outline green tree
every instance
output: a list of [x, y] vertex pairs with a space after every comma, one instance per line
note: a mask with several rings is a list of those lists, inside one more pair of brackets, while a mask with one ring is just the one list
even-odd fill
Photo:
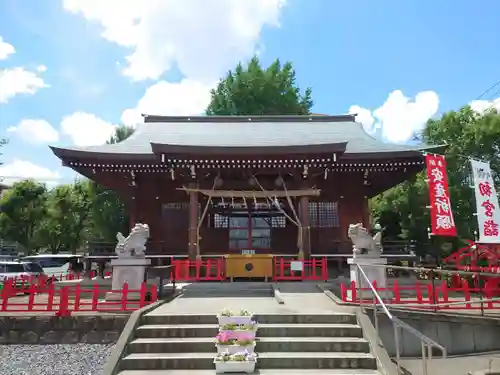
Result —
[[311, 97], [312, 91], [309, 87], [302, 93], [296, 83], [295, 72], [290, 61], [282, 65], [278, 59], [266, 69], [262, 68], [258, 58], [254, 57], [245, 68], [239, 63], [235, 70], [228, 73], [211, 92], [211, 101], [206, 111], [207, 115], [308, 115], [313, 105]]
[[133, 127], [127, 126], [121, 126], [116, 128], [115, 132], [110, 138], [107, 142], [109, 144], [115, 144], [121, 142], [129, 137], [133, 134], [135, 130]]
[[[494, 109], [481, 114], [472, 110], [468, 105], [457, 111], [446, 112], [440, 119], [429, 120], [420, 138], [425, 143], [440, 145], [444, 144], [448, 145], [445, 151], [452, 206], [459, 237], [471, 239], [477, 227], [476, 219], [473, 215], [476, 211], [473, 189], [470, 188], [471, 180], [471, 171], [467, 156], [490, 162], [496, 181], [496, 185], [500, 184], [500, 162], [499, 158], [500, 142], [500, 114]], [[399, 212], [401, 216], [401, 223], [402, 231], [406, 238], [424, 242], [427, 235], [427, 228], [430, 224], [429, 211], [426, 207], [429, 203], [428, 192], [425, 173], [419, 173], [413, 181], [408, 181], [393, 188], [372, 200], [372, 213], [375, 218], [380, 218], [387, 211]], [[440, 242], [446, 239], [435, 239]]]
[[31, 180], [25, 180], [16, 183], [7, 191], [0, 201], [1, 212], [0, 215], [0, 236], [4, 239], [8, 241], [16, 242], [21, 245], [25, 252], [30, 253], [39, 247], [37, 243], [37, 231], [40, 225], [41, 221], [45, 218], [47, 206], [47, 190], [44, 184], [41, 184]]
[[[129, 221], [125, 205], [120, 198], [117, 193], [101, 185], [94, 182], [89, 182], [89, 195], [91, 203], [90, 209], [92, 226], [89, 230], [91, 231], [91, 237], [96, 240], [108, 242], [115, 242], [117, 232], [126, 232], [128, 229]], [[115, 133], [107, 143], [112, 144], [118, 143], [123, 141], [132, 135], [135, 129], [131, 127], [122, 126], [116, 129]]]
[[71, 185], [61, 185], [49, 192], [46, 215], [42, 221], [37, 236], [39, 243], [53, 253], [57, 253], [62, 250], [64, 250], [74, 253], [84, 242], [90, 214], [91, 198], [91, 193], [88, 181], [78, 181]]
[[423, 137], [425, 142], [448, 145], [445, 153], [446, 157], [451, 199], [458, 232], [462, 237], [472, 238], [473, 231], [477, 229], [477, 220], [472, 214], [476, 212], [474, 192], [471, 188], [471, 169], [467, 157], [478, 159], [489, 162], [494, 173], [496, 185], [500, 184], [500, 161], [499, 157], [500, 143], [500, 114], [494, 109], [489, 110], [482, 114], [474, 111], [467, 105], [458, 111], [452, 111], [445, 114], [438, 120], [430, 120], [424, 130]]

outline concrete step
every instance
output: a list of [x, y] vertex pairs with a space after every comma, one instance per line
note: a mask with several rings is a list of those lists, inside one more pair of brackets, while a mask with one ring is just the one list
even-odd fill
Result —
[[368, 353], [336, 352], [265, 352], [258, 355], [258, 367], [265, 369], [287, 369], [285, 368], [296, 369], [300, 368], [315, 369], [377, 369], [377, 362], [375, 357]]
[[362, 337], [362, 330], [360, 326], [353, 324], [259, 324], [257, 335], [259, 337]]
[[[334, 337], [265, 337], [261, 338], [257, 338], [256, 353], [269, 352], [319, 352], [323, 351], [328, 352], [369, 352], [369, 345], [367, 341], [361, 338], [351, 337], [344, 337], [340, 338]], [[194, 338], [141, 338], [133, 340], [128, 347], [128, 353], [167, 353], [180, 352], [184, 353], [189, 352], [216, 353], [216, 351], [213, 337], [198, 337]]]
[[[327, 314], [259, 314], [255, 315], [254, 319], [261, 324], [314, 324], [333, 324], [337, 323], [352, 324], [357, 324], [356, 314], [334, 313]], [[143, 316], [141, 320], [141, 324], [166, 324], [170, 325], [179, 324], [183, 325], [188, 324], [217, 324], [217, 317], [213, 314], [195, 314], [173, 315], [156, 315], [154, 311]]]
[[[259, 324], [257, 337], [362, 337], [362, 330], [360, 326], [352, 324]], [[175, 325], [163, 325], [165, 324], [155, 325], [149, 324], [140, 326], [136, 331], [136, 338], [154, 338], [177, 337], [210, 337], [214, 338], [217, 335], [219, 328], [217, 324], [197, 324]]]
[[362, 338], [354, 337], [262, 337], [257, 339], [256, 352], [258, 353], [273, 352], [338, 352], [369, 353], [370, 349], [368, 342]]
[[185, 297], [241, 297], [245, 296], [250, 297], [252, 296], [257, 297], [269, 297], [274, 295], [272, 284], [263, 282], [249, 283], [241, 283], [237, 282], [231, 283], [214, 282], [212, 283], [194, 283], [186, 285], [182, 288], [183, 293]]
[[[262, 369], [258, 370], [258, 375], [382, 375], [379, 371], [375, 370], [357, 369]], [[214, 369], [210, 370], [128, 370], [120, 372], [118, 375], [214, 375]]]
[[[269, 352], [265, 353], [260, 353], [258, 357], [258, 369], [323, 369], [377, 369], [376, 359], [372, 355], [365, 353], [347, 353], [341, 352], [329, 353], [319, 352], [280, 353]], [[191, 370], [195, 369], [206, 370], [214, 369], [213, 358], [214, 360], [214, 353], [134, 353], [127, 356], [120, 362], [120, 370], [141, 370], [182, 369]]]

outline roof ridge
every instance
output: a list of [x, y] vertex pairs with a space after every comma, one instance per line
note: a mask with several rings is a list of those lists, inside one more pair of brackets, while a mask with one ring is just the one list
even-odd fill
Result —
[[212, 123], [241, 122], [311, 122], [355, 122], [355, 115], [348, 114], [340, 115], [320, 115], [316, 114], [304, 115], [258, 115], [236, 116], [167, 116], [142, 114], [145, 123], [164, 122], [162, 123], [183, 122], [208, 122]]

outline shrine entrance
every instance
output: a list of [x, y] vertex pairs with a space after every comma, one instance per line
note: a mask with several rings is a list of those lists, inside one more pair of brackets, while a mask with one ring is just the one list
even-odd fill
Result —
[[235, 252], [243, 254], [268, 253], [271, 252], [271, 235], [272, 225], [270, 217], [261, 216], [257, 213], [245, 211], [234, 211], [229, 218], [229, 248], [231, 252]]

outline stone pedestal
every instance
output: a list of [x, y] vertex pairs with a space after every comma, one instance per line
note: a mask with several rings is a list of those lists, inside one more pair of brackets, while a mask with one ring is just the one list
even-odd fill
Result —
[[[350, 280], [355, 282], [357, 288], [359, 283], [362, 289], [369, 289], [368, 281], [363, 276], [360, 272], [358, 266], [362, 268], [365, 274], [372, 283], [376, 281], [377, 289], [382, 288], [387, 288], [387, 273], [386, 268], [382, 266], [387, 264], [387, 259], [383, 258], [357, 257], [355, 258], [348, 258], [347, 261], [350, 266]], [[363, 299], [373, 299], [375, 294], [370, 290], [363, 290], [361, 293]], [[377, 291], [382, 299], [391, 298], [392, 294], [390, 291]], [[350, 290], [348, 291], [348, 298], [352, 298]], [[358, 299], [361, 296], [357, 296]]]
[[122, 300], [122, 293], [117, 291], [122, 290], [125, 283], [127, 283], [129, 291], [133, 290], [134, 292], [129, 292], [127, 300], [140, 300], [140, 294], [138, 291], [144, 281], [146, 268], [151, 264], [151, 260], [143, 257], [128, 257], [126, 258], [119, 258], [111, 260], [111, 264], [113, 268], [112, 279], [112, 292], [107, 293], [106, 300]]

